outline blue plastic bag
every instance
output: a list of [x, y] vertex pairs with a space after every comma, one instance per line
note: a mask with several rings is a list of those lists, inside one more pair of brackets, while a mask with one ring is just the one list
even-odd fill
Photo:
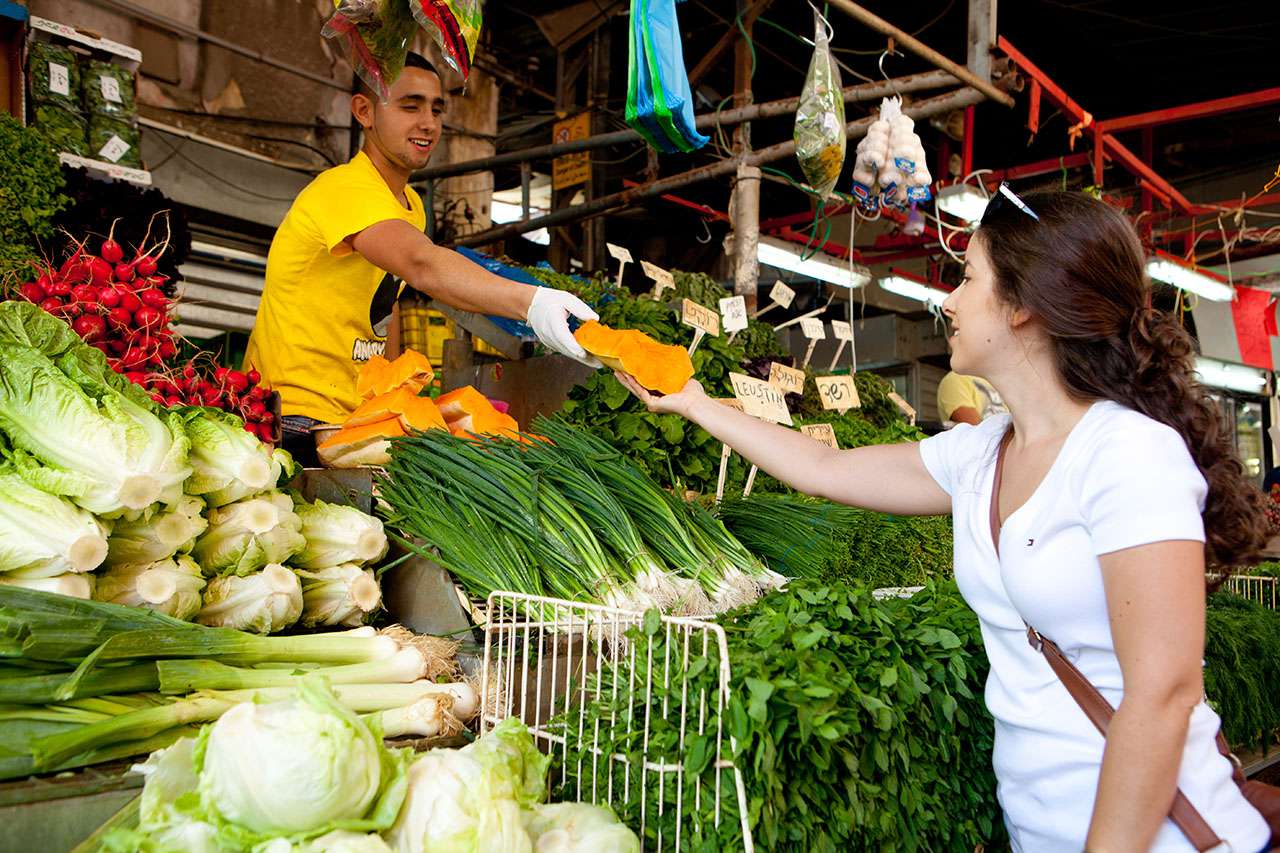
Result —
[[706, 144], [710, 138], [696, 131], [692, 94], [683, 58], [683, 49], [675, 8], [675, 0], [632, 0], [630, 17], [632, 34], [629, 68], [627, 123], [657, 149], [669, 153], [694, 151]]

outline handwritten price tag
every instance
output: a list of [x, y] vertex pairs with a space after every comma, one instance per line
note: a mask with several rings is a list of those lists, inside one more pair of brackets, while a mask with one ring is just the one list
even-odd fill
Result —
[[804, 434], [828, 446], [833, 449], [838, 450], [839, 446], [833, 428], [830, 424], [821, 423], [819, 424], [809, 424], [800, 426], [800, 431]]
[[824, 409], [843, 411], [860, 407], [860, 402], [855, 385], [851, 376], [845, 375], [834, 376], [816, 377], [816, 383]]
[[606, 243], [607, 249], [610, 255], [617, 260], [623, 263], [627, 263], [634, 261], [629, 249], [610, 243]]
[[725, 332], [732, 333], [746, 329], [748, 325], [748, 320], [744, 296], [738, 295], [719, 299], [719, 306], [720, 312], [723, 319], [723, 327]]
[[826, 338], [825, 326], [821, 320], [817, 318], [803, 318], [800, 323], [802, 332], [805, 337], [811, 340], [822, 340]]
[[48, 62], [49, 74], [49, 86], [52, 93], [66, 96], [70, 95], [69, 69], [64, 65], [54, 62]]
[[644, 271], [646, 276], [655, 282], [654, 297], [660, 300], [664, 290], [669, 289], [674, 289], [675, 285], [673, 276], [670, 272], [647, 261], [641, 261], [641, 266]]
[[697, 303], [685, 297], [682, 301], [682, 322], [711, 336], [718, 336], [720, 331], [720, 318], [716, 312]]
[[786, 405], [783, 393], [780, 389], [764, 381], [738, 373], [729, 374], [735, 397], [742, 403], [744, 412], [751, 416], [776, 423], [791, 425], [792, 419]]
[[103, 75], [99, 78], [101, 92], [105, 101], [115, 103], [123, 103], [120, 91], [118, 80], [111, 76]]
[[849, 322], [834, 319], [831, 323], [833, 336], [836, 340], [848, 342], [853, 342], [853, 330]]
[[898, 407], [912, 424], [915, 424], [917, 413], [915, 409], [903, 398], [895, 392], [889, 392], [888, 396]]
[[770, 300], [784, 308], [789, 307], [794, 300], [796, 292], [781, 281], [777, 281], [770, 290]]
[[105, 143], [98, 153], [101, 158], [113, 163], [117, 163], [131, 147], [117, 135], [113, 134], [106, 144]]
[[794, 393], [803, 394], [806, 376], [804, 371], [795, 369], [773, 361], [770, 366], [769, 383], [781, 389], [786, 393]]

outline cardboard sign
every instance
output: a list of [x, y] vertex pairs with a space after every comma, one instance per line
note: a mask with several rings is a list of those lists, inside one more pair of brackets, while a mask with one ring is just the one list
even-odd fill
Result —
[[807, 436], [824, 444], [837, 451], [839, 447], [833, 428], [830, 424], [821, 423], [819, 424], [809, 424], [800, 426], [800, 431]]
[[103, 75], [99, 77], [100, 85], [100, 90], [105, 101], [113, 103], [123, 103], [120, 91], [118, 80], [111, 76]]
[[836, 340], [848, 342], [853, 342], [853, 331], [850, 323], [839, 320], [831, 320], [833, 336]]
[[811, 340], [822, 340], [826, 338], [825, 326], [821, 320], [815, 317], [808, 317], [801, 320], [801, 329], [804, 336]]
[[780, 389], [764, 381], [742, 374], [732, 372], [729, 374], [735, 397], [742, 403], [744, 413], [771, 422], [788, 425], [792, 424], [791, 416], [786, 406], [784, 395]]
[[682, 322], [711, 336], [718, 336], [720, 332], [720, 318], [716, 312], [697, 303], [685, 297], [682, 301]]
[[738, 295], [719, 299], [719, 307], [723, 322], [724, 331], [732, 333], [746, 329], [748, 325], [748, 319], [744, 296]]
[[112, 163], [117, 163], [130, 148], [129, 144], [124, 141], [117, 135], [113, 134], [107, 142], [97, 153], [103, 159]]
[[777, 281], [770, 290], [770, 300], [784, 308], [789, 307], [794, 300], [796, 292], [781, 281]]
[[612, 257], [624, 264], [633, 261], [633, 257], [628, 249], [608, 242], [606, 246], [609, 253]]
[[[559, 190], [590, 181], [591, 173], [590, 151], [581, 151], [557, 157], [553, 162], [553, 190]], [[557, 144], [584, 139], [591, 135], [591, 113], [585, 112], [571, 118], [557, 122], [553, 125], [553, 142]]]
[[895, 392], [889, 392], [888, 396], [898, 407], [914, 426], [915, 423], [917, 411], [899, 395]]
[[843, 411], [860, 407], [860, 402], [852, 376], [844, 375], [820, 377], [815, 379], [824, 409]]
[[785, 366], [777, 362], [772, 362], [770, 366], [769, 383], [778, 387], [786, 393], [792, 393], [803, 394], [806, 375], [804, 371]]
[[646, 276], [655, 282], [654, 297], [660, 300], [664, 289], [674, 289], [675, 285], [674, 278], [670, 272], [647, 261], [641, 260], [641, 266]]
[[49, 78], [49, 86], [51, 93], [66, 96], [70, 96], [70, 91], [69, 70], [67, 66], [54, 62], [48, 62]]

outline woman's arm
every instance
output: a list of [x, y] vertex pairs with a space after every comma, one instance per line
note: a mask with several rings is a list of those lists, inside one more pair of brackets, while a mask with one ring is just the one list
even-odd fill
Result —
[[1202, 663], [1204, 648], [1204, 545], [1196, 540], [1162, 541], [1100, 556], [1112, 635], [1123, 676], [1124, 696], [1108, 730], [1096, 801], [1086, 844], [1089, 853], [1116, 853], [1148, 849], [1172, 805], [1192, 710], [1203, 699]]
[[798, 432], [758, 420], [707, 397], [698, 383], [691, 380], [679, 394], [656, 397], [637, 384], [632, 377], [618, 372], [619, 380], [654, 412], [679, 414], [698, 424], [767, 473], [799, 491], [849, 505], [901, 515], [945, 514], [951, 512], [951, 499], [926, 470], [915, 442], [836, 451]]

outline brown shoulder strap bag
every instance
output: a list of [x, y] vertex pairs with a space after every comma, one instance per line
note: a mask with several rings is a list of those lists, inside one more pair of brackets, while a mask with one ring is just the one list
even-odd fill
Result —
[[[1114, 711], [1106, 699], [1065, 656], [1057, 645], [1028, 625], [1027, 636], [1031, 646], [1042, 653], [1069, 693], [1104, 738]], [[1234, 766], [1234, 779], [1246, 799], [1262, 814], [1272, 832], [1270, 843], [1273, 847], [1280, 846], [1280, 787], [1246, 779], [1240, 761], [1231, 751], [1220, 730], [1215, 741], [1220, 751]], [[1168, 817], [1180, 830], [1197, 851], [1209, 851], [1224, 844], [1183, 793], [1177, 790]], [[994, 545], [998, 554], [1001, 523], [999, 512], [999, 496], [1006, 448], [1012, 435], [1011, 429], [1000, 444], [997, 457], [990, 508], [990, 527]]]

